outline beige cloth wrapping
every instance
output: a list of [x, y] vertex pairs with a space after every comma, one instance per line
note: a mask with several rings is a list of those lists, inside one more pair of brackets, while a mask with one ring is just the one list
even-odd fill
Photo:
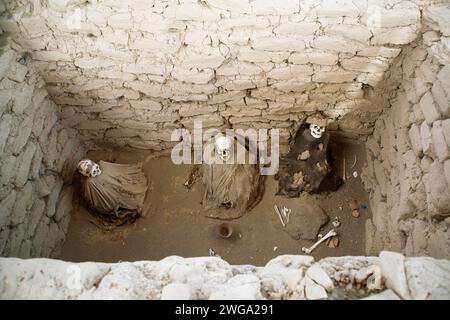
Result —
[[206, 188], [202, 203], [203, 207], [206, 211], [207, 216], [222, 219], [232, 219], [241, 217], [245, 212], [253, 207], [261, 199], [263, 185], [258, 166], [245, 164], [211, 164], [213, 165], [203, 164], [203, 176], [202, 181]]
[[141, 164], [119, 164], [100, 161], [99, 165], [102, 171], [100, 175], [92, 178], [85, 178], [82, 184], [82, 194], [84, 198], [95, 211], [102, 214], [112, 214], [121, 217], [131, 212], [137, 213], [141, 215], [147, 188], [147, 180], [143, 172]]

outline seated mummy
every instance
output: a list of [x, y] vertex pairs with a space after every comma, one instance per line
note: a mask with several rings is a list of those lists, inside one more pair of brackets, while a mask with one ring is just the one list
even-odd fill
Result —
[[79, 162], [77, 168], [82, 175], [81, 184], [81, 193], [89, 208], [96, 213], [118, 218], [123, 218], [127, 216], [132, 216], [136, 218], [142, 215], [142, 210], [147, 189], [147, 180], [143, 172], [140, 164], [119, 164], [102, 161], [98, 164], [90, 160], [86, 159]]
[[[202, 168], [203, 174], [202, 181], [205, 187], [205, 191], [202, 204], [207, 216], [222, 219], [232, 219], [241, 217], [244, 213], [258, 203], [262, 195], [263, 183], [263, 178], [260, 174], [258, 164], [238, 164], [234, 155], [230, 151], [235, 140], [229, 137], [218, 135], [215, 140], [215, 151], [212, 156], [214, 159], [208, 163], [203, 163]], [[247, 159], [249, 150], [245, 149]]]

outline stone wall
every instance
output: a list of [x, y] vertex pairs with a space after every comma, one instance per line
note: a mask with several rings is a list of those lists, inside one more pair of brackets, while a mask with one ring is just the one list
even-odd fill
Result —
[[73, 129], [63, 129], [59, 121], [56, 105], [51, 101], [45, 88], [45, 83], [32, 65], [24, 51], [18, 46], [8, 46], [6, 37], [0, 37], [3, 44], [0, 48], [0, 256], [45, 257], [58, 255], [68, 227], [72, 205], [72, 189], [64, 184], [63, 178], [69, 181], [74, 168], [74, 159], [81, 156], [83, 151], [76, 137], [77, 132]]
[[311, 299], [446, 299], [450, 299], [450, 261], [423, 257], [413, 258], [404, 258], [401, 254], [384, 251], [377, 257], [336, 257], [326, 258], [316, 262], [309, 256], [286, 255], [277, 257], [270, 261], [263, 267], [256, 267], [248, 265], [232, 266], [225, 261], [215, 257], [194, 258], [168, 257], [160, 261], [123, 262], [112, 264], [87, 262], [83, 263], [73, 263], [47, 259], [34, 259], [24, 260], [12, 258], [0, 258], [0, 299], [234, 299]]
[[366, 225], [367, 241], [367, 254], [377, 253], [384, 248], [403, 252], [408, 255], [426, 255], [450, 258], [450, 63], [450, 8], [448, 4], [431, 6], [423, 11], [424, 25], [423, 36], [404, 51], [401, 61], [394, 69], [402, 78], [399, 89], [391, 100], [391, 107], [377, 120], [373, 135], [367, 139], [368, 155], [368, 165], [363, 176], [367, 188], [370, 192], [373, 217]]
[[281, 132], [281, 143], [286, 144], [297, 127], [309, 117], [327, 119], [329, 129], [355, 135], [372, 133], [374, 123], [385, 104], [377, 100], [379, 87], [386, 86], [382, 78], [404, 46], [419, 37], [421, 24], [421, 5], [430, 1], [364, 0], [359, 1], [289, 0], [201, 0], [132, 0], [128, 1], [116, 0], [49, 0], [45, 1], [7, 0], [5, 6], [0, 8], [0, 25], [18, 43], [30, 51], [54, 101], [63, 108], [62, 123], [77, 129], [85, 140], [107, 142], [139, 148], [161, 150], [171, 146], [170, 134], [175, 127], [192, 127], [193, 120], [203, 120], [206, 127], [279, 128]]

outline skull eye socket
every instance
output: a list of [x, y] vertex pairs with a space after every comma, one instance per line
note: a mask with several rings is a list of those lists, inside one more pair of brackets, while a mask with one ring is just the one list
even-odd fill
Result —
[[83, 175], [87, 177], [92, 177], [99, 174], [101, 172], [100, 169], [99, 165], [91, 160], [87, 159], [84, 159], [79, 162], [77, 166], [78, 171]]
[[311, 124], [310, 127], [310, 131], [312, 136], [317, 139], [321, 137], [322, 133], [325, 131], [325, 127], [322, 127], [315, 124]]

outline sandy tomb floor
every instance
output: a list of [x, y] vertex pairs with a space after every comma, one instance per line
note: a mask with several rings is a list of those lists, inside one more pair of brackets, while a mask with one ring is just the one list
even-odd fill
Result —
[[[126, 150], [115, 151], [108, 153], [92, 153], [91, 158], [97, 160], [101, 159], [121, 163], [143, 162], [145, 173], [149, 181], [149, 188], [146, 199], [145, 208], [146, 215], [132, 224], [118, 227], [111, 231], [101, 230], [92, 222], [96, 220], [75, 198], [75, 208], [64, 247], [60, 258], [69, 261], [98, 261], [107, 262], [149, 260], [158, 260], [171, 255], [177, 255], [185, 257], [207, 256], [210, 247], [231, 264], [244, 264], [263, 265], [273, 257], [284, 254], [303, 254], [301, 250], [302, 246], [309, 246], [314, 242], [303, 240], [294, 240], [284, 230], [274, 210], [274, 204], [286, 206], [294, 211], [300, 199], [275, 196], [277, 183], [271, 175], [265, 181], [265, 190], [261, 202], [241, 218], [230, 221], [235, 233], [229, 240], [218, 237], [217, 226], [224, 221], [209, 218], [204, 216], [201, 209], [201, 202], [204, 190], [200, 180], [189, 190], [183, 185], [190, 172], [190, 165], [174, 165], [169, 157], [153, 159], [148, 153]], [[339, 235], [340, 243], [338, 248], [329, 248], [323, 243], [311, 254], [317, 259], [329, 256], [364, 255], [364, 222], [371, 215], [370, 208], [360, 210], [360, 218], [351, 217], [350, 201], [355, 199], [361, 204], [368, 206], [368, 195], [364, 192], [359, 174], [365, 162], [365, 149], [363, 144], [353, 143], [333, 143], [336, 172], [342, 176], [344, 155], [346, 160], [346, 181], [336, 192], [310, 196], [316, 199], [318, 203], [330, 218], [330, 222], [322, 228], [324, 234], [333, 227], [331, 223], [335, 216], [339, 217], [342, 225], [336, 229]], [[357, 179], [352, 176], [353, 170], [358, 173]], [[351, 169], [356, 156], [356, 165]]]

